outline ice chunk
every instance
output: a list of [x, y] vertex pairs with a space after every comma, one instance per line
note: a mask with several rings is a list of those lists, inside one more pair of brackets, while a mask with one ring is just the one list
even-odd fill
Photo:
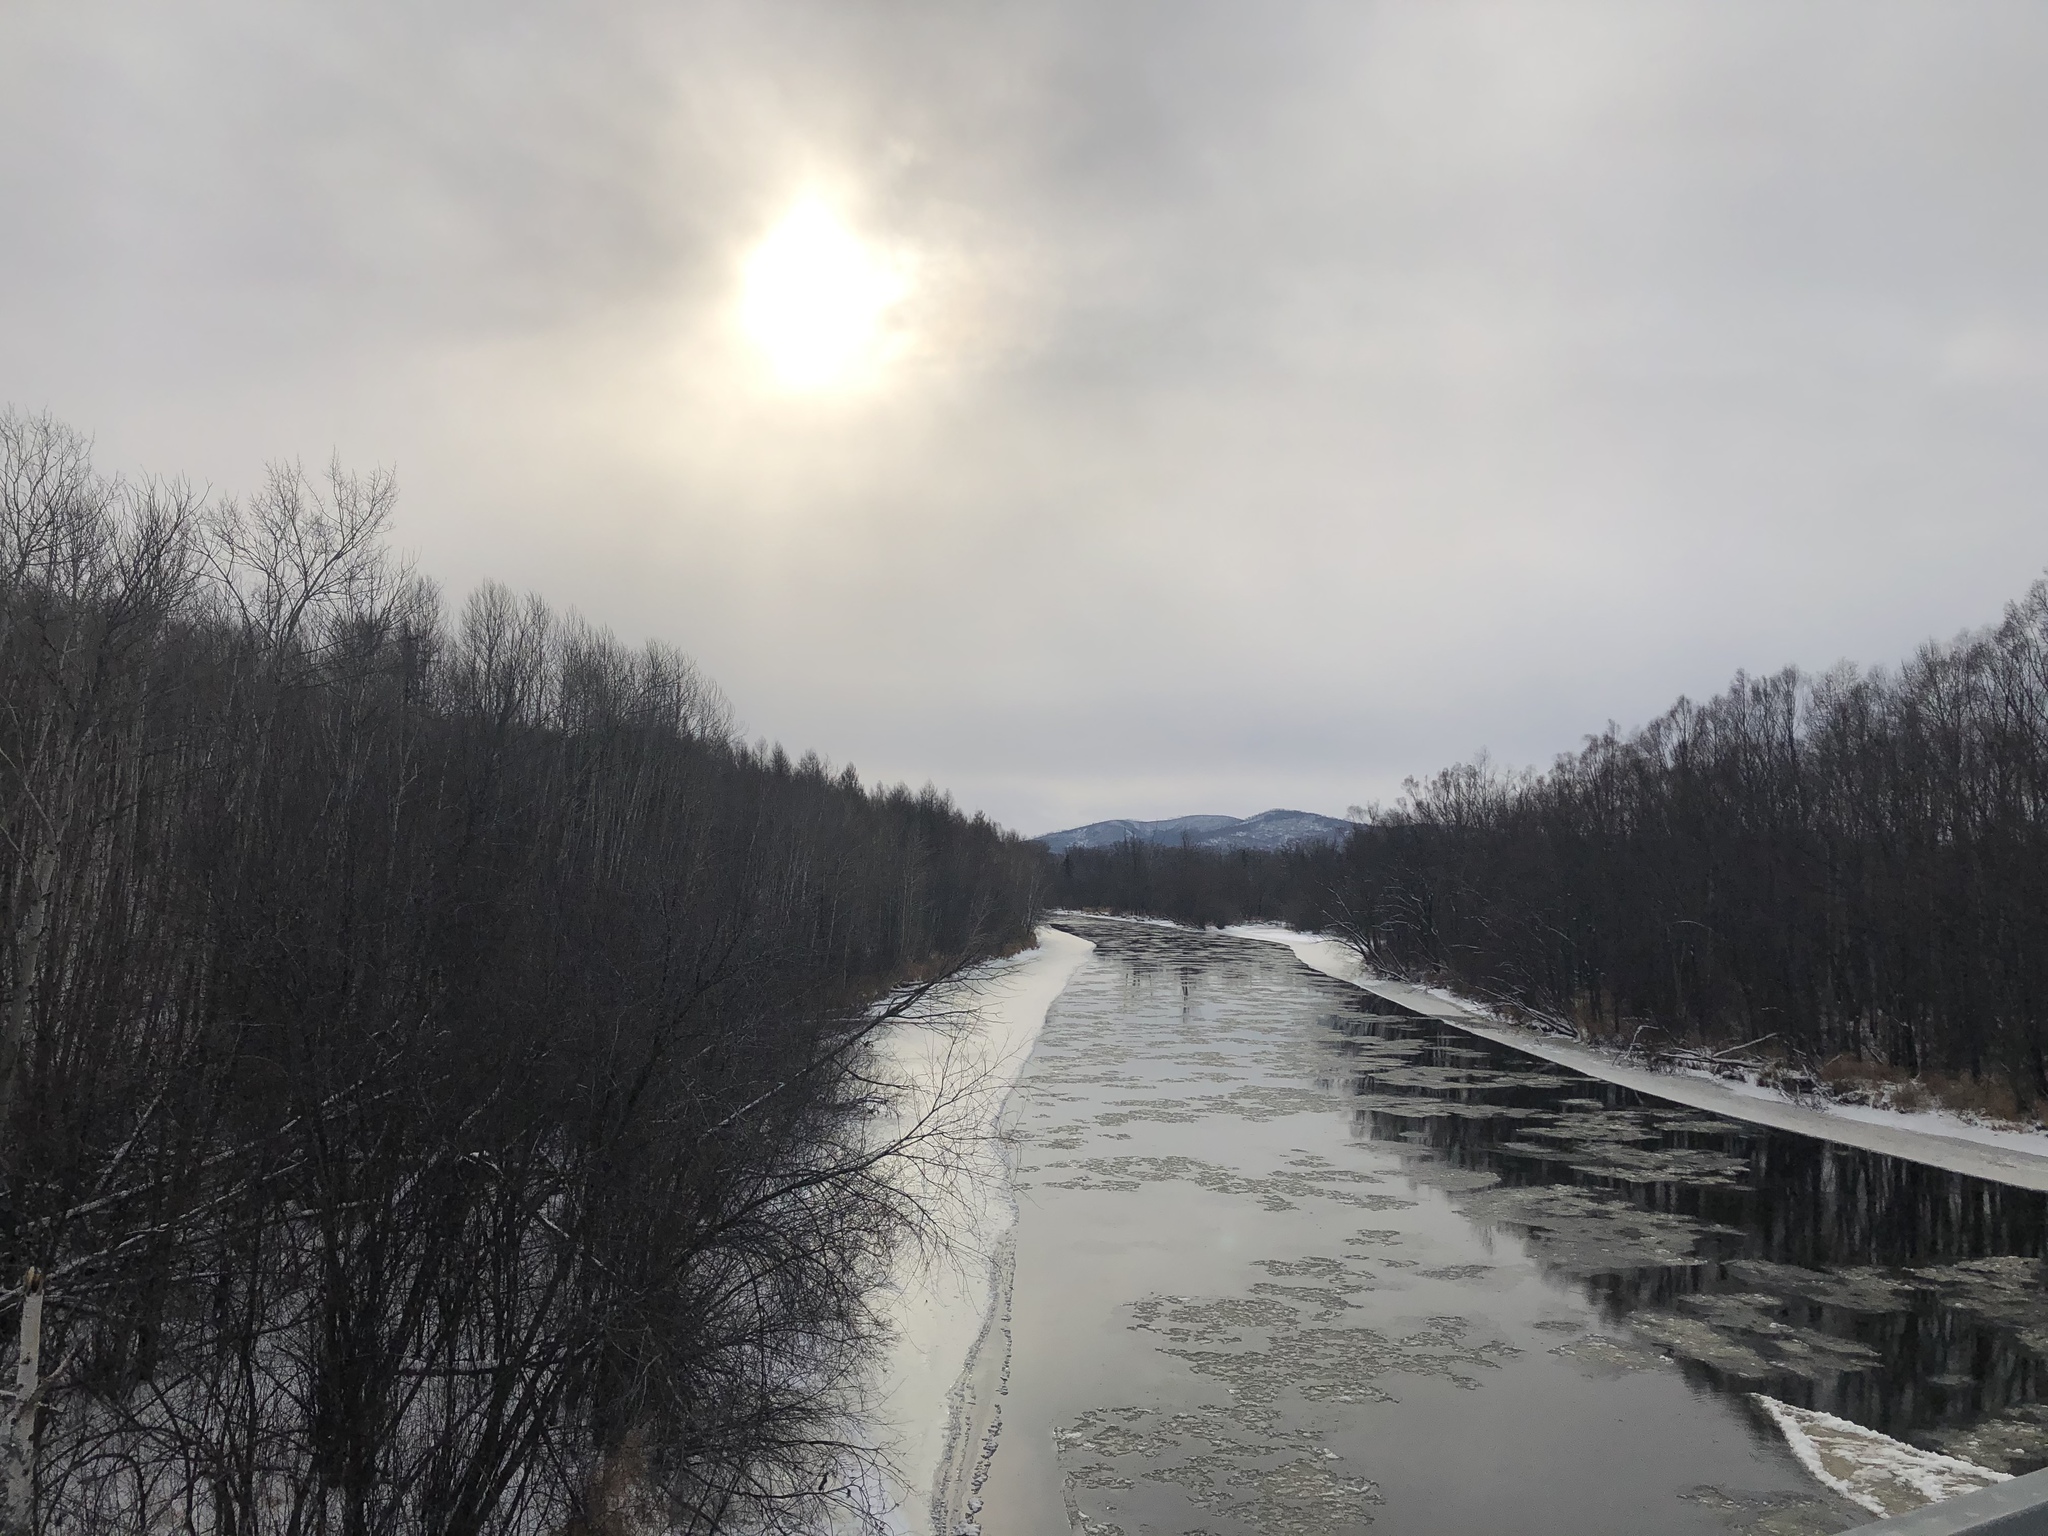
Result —
[[1958, 1458], [1916, 1448], [1865, 1427], [1824, 1412], [1790, 1405], [1762, 1394], [1752, 1394], [1754, 1400], [1780, 1429], [1797, 1459], [1822, 1483], [1878, 1516], [1898, 1515], [2008, 1479], [2009, 1475]]

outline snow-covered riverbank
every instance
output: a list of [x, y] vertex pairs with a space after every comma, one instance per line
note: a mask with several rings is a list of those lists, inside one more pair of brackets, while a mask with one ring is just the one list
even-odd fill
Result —
[[1502, 1022], [1481, 1005], [1436, 988], [1423, 988], [1367, 975], [1357, 953], [1339, 940], [1275, 926], [1247, 925], [1227, 930], [1240, 936], [1287, 945], [1306, 965], [1418, 1012], [1451, 1020], [1484, 1037], [1636, 1091], [1709, 1112], [1906, 1159], [1950, 1171], [2034, 1190], [2048, 1190], [2048, 1132], [2004, 1129], [1975, 1123], [1943, 1110], [1915, 1113], [1848, 1105], [1811, 1106], [1791, 1102], [1776, 1090], [1723, 1080], [1704, 1073], [1650, 1071], [1617, 1059], [1614, 1053]]
[[[1616, 1059], [1615, 1054], [1503, 1022], [1480, 1005], [1440, 988], [1423, 988], [1368, 975], [1357, 952], [1338, 940], [1271, 926], [1249, 925], [1228, 930], [1245, 937], [1287, 945], [1307, 966], [1417, 1012], [1453, 1021], [1471, 1032], [1639, 1092], [1714, 1113], [2031, 1189], [2048, 1190], [2048, 1134], [1985, 1127], [1944, 1111], [1913, 1114], [1859, 1106], [1795, 1104], [1769, 1089], [1694, 1072], [1651, 1072]], [[1901, 1513], [2006, 1479], [2006, 1474], [1900, 1441], [1842, 1418], [1757, 1395], [1756, 1400], [1809, 1472], [1822, 1483], [1879, 1516]]]
[[[995, 1293], [997, 1253], [1016, 1216], [1005, 1161], [991, 1140], [949, 1194], [963, 1212], [953, 1252], [933, 1259], [911, 1253], [885, 1306], [896, 1336], [874, 1383], [870, 1423], [895, 1465], [886, 1493], [893, 1530], [923, 1534], [932, 1526], [928, 1511], [933, 1483], [946, 1453], [953, 1414], [951, 1397], [989, 1318]], [[970, 1083], [980, 1132], [992, 1133], [1043, 1024], [1047, 1010], [1094, 947], [1089, 941], [1055, 929], [1040, 927], [1038, 947], [990, 964], [966, 980], [967, 994], [948, 998], [950, 1008], [970, 1007], [975, 1018], [965, 1034], [905, 1028], [889, 1040], [890, 1065], [901, 1077], [928, 1087], [946, 1079]]]

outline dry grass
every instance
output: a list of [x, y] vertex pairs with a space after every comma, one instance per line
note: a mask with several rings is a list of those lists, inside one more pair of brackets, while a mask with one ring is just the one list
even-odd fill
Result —
[[1882, 1102], [1914, 1082], [1913, 1075], [1903, 1069], [1842, 1055], [1832, 1058], [1819, 1068], [1818, 1076], [1832, 1096], [1847, 1102]]
[[1822, 1065], [1819, 1075], [1829, 1095], [1840, 1102], [1872, 1105], [1912, 1113], [1937, 1107], [1978, 1118], [2030, 1126], [2037, 1120], [2036, 1106], [2024, 1100], [2007, 1078], [1927, 1072], [1916, 1077], [1901, 1068], [1839, 1056]]
[[1930, 1074], [1927, 1080], [1929, 1089], [1941, 1106], [1956, 1112], [1979, 1115], [1994, 1120], [2033, 1120], [2032, 1106], [2023, 1104], [2009, 1081], [1995, 1077], [1942, 1077]]
[[1891, 1108], [1908, 1113], [1923, 1111], [1931, 1106], [1936, 1101], [1925, 1085], [1916, 1080], [1909, 1079], [1896, 1085], [1890, 1090], [1888, 1102]]

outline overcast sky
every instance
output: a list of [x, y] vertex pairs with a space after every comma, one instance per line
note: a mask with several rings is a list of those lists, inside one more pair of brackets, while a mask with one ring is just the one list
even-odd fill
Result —
[[[1105, 817], [1343, 809], [1474, 751], [1540, 764], [1612, 719], [1632, 725], [1745, 669], [1896, 661], [1924, 638], [1993, 620], [2048, 559], [2048, 6], [2014, 4], [1522, 4], [1048, 3], [595, 4], [14, 0], [0, 11], [0, 401], [52, 412], [95, 435], [102, 466], [248, 489], [275, 458], [396, 468], [400, 543], [456, 597], [485, 577], [535, 589], [632, 639], [664, 637], [698, 656], [755, 732], [889, 780], [931, 781], [1028, 833]], [[893, 286], [845, 375], [796, 387], [773, 369], [742, 314], [752, 258], [796, 208], [822, 209]]]

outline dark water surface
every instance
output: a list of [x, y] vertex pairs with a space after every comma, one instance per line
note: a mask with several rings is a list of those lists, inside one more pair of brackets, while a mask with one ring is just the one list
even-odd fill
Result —
[[1057, 1532], [1339, 1532], [1367, 1524], [1400, 1533], [1832, 1532], [1869, 1519], [1808, 1478], [1747, 1396], [1754, 1391], [1838, 1414], [1918, 1444], [2016, 1473], [2048, 1463], [2048, 1320], [2041, 1285], [2048, 1198], [1666, 1104], [1412, 1015], [1307, 968], [1281, 945], [1111, 921], [1061, 921], [1099, 946], [1052, 1009], [1014, 1105], [1022, 1146], [1014, 1282], [1007, 1315], [1007, 1383], [976, 1424], [998, 1450], [979, 1467], [988, 1536], [1050, 1536]]

